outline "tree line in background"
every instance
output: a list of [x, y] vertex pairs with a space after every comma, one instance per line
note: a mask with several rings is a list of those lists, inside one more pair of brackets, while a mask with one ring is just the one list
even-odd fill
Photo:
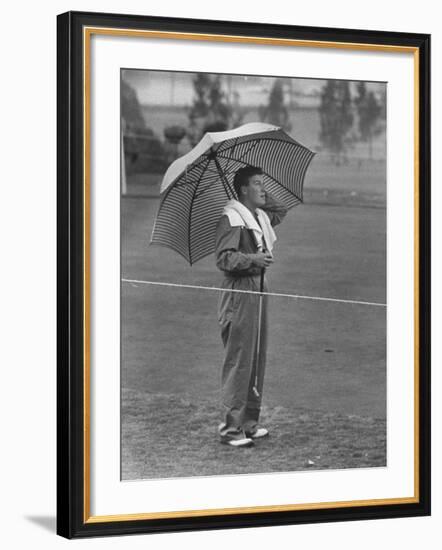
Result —
[[162, 142], [146, 124], [136, 92], [128, 83], [123, 80], [121, 82], [121, 117], [126, 173], [130, 174], [136, 172], [145, 172], [158, 173], [164, 171], [167, 167], [167, 158]]
[[[319, 110], [320, 118], [320, 132], [319, 139], [323, 148], [331, 153], [334, 162], [338, 165], [344, 162], [348, 162], [347, 152], [358, 140], [367, 143], [369, 150], [369, 158], [373, 158], [373, 138], [385, 130], [386, 101], [384, 96], [381, 100], [377, 99], [373, 91], [368, 91], [364, 81], [356, 83], [357, 96], [352, 99], [349, 81], [328, 80], [322, 90]], [[355, 129], [355, 118], [357, 119], [356, 130]]]
[[[122, 80], [122, 117], [124, 125], [124, 142], [126, 158], [130, 166], [139, 165], [136, 171], [163, 172], [169, 163], [179, 156], [179, 146], [183, 139], [187, 139], [190, 147], [195, 146], [206, 132], [224, 131], [241, 125], [247, 111], [245, 107], [241, 106], [238, 92], [226, 93], [221, 76], [198, 72], [193, 79], [193, 102], [188, 111], [188, 126], [174, 125], [164, 129], [164, 140], [160, 139], [146, 124], [134, 89]], [[337, 165], [348, 162], [347, 152], [359, 141], [367, 144], [370, 160], [373, 156], [373, 141], [376, 136], [385, 131], [386, 100], [385, 93], [379, 97], [362, 82], [355, 83], [355, 92], [352, 96], [349, 81], [327, 80], [321, 90], [319, 100], [319, 115], [320, 127], [318, 148], [329, 153], [333, 162]], [[269, 92], [267, 103], [258, 106], [258, 115], [261, 121], [279, 126], [290, 132], [290, 112], [285, 100], [284, 83], [283, 79], [275, 79]]]
[[[239, 94], [235, 92], [233, 101], [229, 99], [222, 87], [220, 75], [213, 75], [201, 73], [195, 76], [193, 82], [195, 98], [189, 112], [191, 142], [194, 147], [206, 132], [224, 131], [241, 125], [246, 111], [239, 103]], [[288, 131], [291, 126], [289, 119], [289, 110], [285, 104], [282, 80], [277, 79], [270, 90], [268, 104], [258, 106], [258, 113], [261, 121], [270, 123], [282, 127]]]

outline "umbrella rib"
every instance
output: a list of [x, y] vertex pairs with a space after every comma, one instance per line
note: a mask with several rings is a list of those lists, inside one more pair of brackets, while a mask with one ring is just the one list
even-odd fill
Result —
[[[238, 159], [234, 159], [241, 162], [243, 157], [248, 154], [251, 150], [257, 146], [259, 140], [255, 139], [255, 140], [248, 142], [242, 142], [245, 143], [251, 143], [251, 145]], [[221, 154], [225, 151], [229, 151], [231, 150], [232, 155], [237, 144], [235, 142], [235, 147], [234, 145], [231, 149], [230, 147], [223, 150], [222, 150], [220, 155], [217, 155], [227, 159], [232, 160], [233, 158], [232, 156], [226, 157], [225, 157]]]
[[[294, 192], [290, 189], [284, 186], [283, 187], [283, 188], [301, 202], [302, 202], [302, 198], [301, 198]], [[279, 185], [283, 185], [281, 183], [267, 172], [264, 170], [262, 170], [265, 175], [269, 177], [272, 181]], [[238, 161], [245, 165], [250, 166], [255, 166], [243, 160], [239, 161]]]
[[[255, 145], [261, 142], [265, 141], [278, 142], [288, 144], [299, 147], [306, 150], [311, 151], [307, 147], [297, 142], [291, 138], [290, 139], [286, 139], [266, 137], [258, 138], [254, 137], [255, 138], [246, 139], [241, 142], [241, 144], [253, 143]], [[222, 156], [225, 151], [229, 151], [234, 146], [232, 145], [220, 150], [218, 156]]]
[[[293, 146], [298, 147], [310, 153], [314, 156], [315, 152], [303, 145], [299, 143], [292, 139], [286, 140], [279, 138], [272, 138], [267, 137], [263, 138], [258, 138], [246, 140], [242, 141], [241, 144], [251, 143], [255, 146], [260, 142], [277, 142]], [[232, 158], [223, 155], [224, 151], [228, 151], [234, 146], [230, 146], [223, 149], [217, 155], [224, 158]], [[248, 153], [251, 149], [247, 150], [244, 154]]]
[[[306, 153], [310, 153], [311, 157], [307, 164], [307, 168], [310, 163], [315, 153], [311, 151], [303, 145], [297, 143], [297, 142], [293, 143], [289, 141], [278, 139], [263, 138], [260, 140], [254, 140], [254, 146], [260, 141], [268, 141], [286, 143], [292, 144], [304, 149]], [[284, 188], [301, 202], [302, 202], [302, 197], [300, 197], [293, 191], [291, 189], [284, 186]], [[267, 176], [274, 182], [277, 184], [281, 183], [267, 172], [268, 171], [263, 170], [263, 173]], [[255, 166], [246, 161], [242, 160], [242, 158], [239, 158], [234, 161], [250, 166]], [[228, 159], [232, 159], [232, 156], [226, 156], [219, 154], [218, 156]], [[251, 150], [251, 148], [246, 152], [245, 152], [243, 156]], [[227, 148], [221, 152], [229, 150]]]
[[177, 177], [168, 184], [167, 190], [172, 189], [170, 188], [183, 186], [187, 185], [185, 180], [180, 182], [179, 180], [183, 179], [183, 175], [185, 170], [187, 170], [188, 175], [193, 171], [199, 168], [202, 162], [202, 161], [198, 162], [194, 161], [193, 162], [185, 167]]
[[[233, 158], [232, 155], [234, 151], [238, 144], [239, 138], [235, 138], [235, 140], [233, 144], [223, 149], [218, 149], [215, 156], [227, 159], [229, 161], [224, 171], [226, 172], [231, 160], [239, 160]], [[257, 144], [259, 140], [257, 139], [252, 139], [242, 142], [246, 144], [251, 142], [252, 146], [249, 149], [245, 151], [239, 159], [240, 160], [245, 155], [249, 153]], [[229, 151], [229, 157], [222, 154], [225, 151]]]
[[[247, 143], [253, 141], [275, 141], [285, 143], [289, 143], [300, 147], [306, 149], [310, 150], [308, 147], [297, 141], [288, 134], [284, 132], [287, 137], [285, 140], [280, 137], [272, 137], [268, 136], [264, 137], [257, 137], [256, 134], [252, 134], [247, 138], [240, 142], [242, 143]], [[223, 149], [219, 152], [225, 152], [233, 146], [228, 146]], [[237, 138], [239, 140], [241, 136]]]
[[207, 163], [203, 168], [200, 176], [195, 185], [192, 196], [189, 209], [189, 215], [188, 238], [189, 261], [192, 266], [192, 261], [191, 240], [191, 231], [192, 213], [192, 209], [199, 183], [200, 183], [206, 171], [208, 166], [210, 163], [210, 159], [207, 159]]
[[227, 186], [223, 185], [224, 188], [226, 192], [228, 199], [229, 201], [231, 197], [229, 195], [228, 190], [232, 192], [232, 197], [235, 197], [235, 194], [234, 189], [231, 188], [231, 185], [222, 170], [219, 162], [217, 157], [215, 157], [215, 164], [222, 182], [223, 183], [224, 183], [223, 178], [224, 178], [227, 184]]
[[[224, 173], [228, 173], [228, 169], [230, 164], [233, 159], [233, 157], [231, 156], [226, 160], [228, 160], [227, 164], [224, 171], [226, 172]], [[236, 138], [234, 143], [231, 148], [232, 156], [234, 152], [238, 142], [238, 138]], [[221, 151], [222, 153], [222, 150]]]

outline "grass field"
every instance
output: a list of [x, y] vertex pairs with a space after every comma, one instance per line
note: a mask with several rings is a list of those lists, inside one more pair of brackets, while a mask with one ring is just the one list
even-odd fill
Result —
[[[269, 303], [270, 327], [267, 371], [263, 400], [263, 418], [273, 435], [254, 449], [237, 451], [220, 445], [216, 436], [216, 427], [220, 420], [220, 371], [223, 353], [216, 317], [217, 291], [126, 283], [122, 287], [122, 474], [124, 479], [283, 471], [311, 468], [347, 468], [385, 465], [386, 363], [386, 308], [291, 298], [271, 297]], [[274, 292], [385, 303], [386, 299], [386, 254], [385, 165], [331, 167], [321, 162], [313, 164], [306, 187], [305, 203], [292, 209], [279, 229], [275, 263], [268, 273], [270, 288]], [[222, 278], [209, 257], [190, 268], [180, 256], [167, 249], [148, 245], [158, 202], [155, 191], [158, 182], [143, 183], [138, 179], [128, 186], [132, 195], [122, 199], [122, 278], [218, 287]]]
[[262, 421], [273, 430], [269, 437], [258, 441], [253, 448], [235, 449], [219, 443], [216, 432], [219, 413], [216, 401], [203, 397], [197, 400], [192, 400], [172, 394], [154, 394], [125, 389], [123, 393], [122, 410], [126, 422], [123, 437], [122, 479], [138, 479], [262, 473], [313, 470], [377, 467], [385, 466], [386, 449], [385, 420], [313, 410], [309, 408], [279, 406], [275, 407], [263, 406]]

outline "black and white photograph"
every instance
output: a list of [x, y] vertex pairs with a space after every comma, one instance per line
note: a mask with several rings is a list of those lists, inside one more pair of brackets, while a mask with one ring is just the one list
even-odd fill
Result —
[[121, 229], [121, 364], [121, 481], [387, 467], [386, 244], [387, 82], [267, 76], [122, 68], [120, 73], [121, 171], [120, 225]]

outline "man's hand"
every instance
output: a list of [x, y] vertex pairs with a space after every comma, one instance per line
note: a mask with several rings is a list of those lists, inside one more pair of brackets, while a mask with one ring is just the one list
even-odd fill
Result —
[[265, 268], [269, 267], [274, 261], [273, 257], [268, 253], [259, 252], [255, 254], [250, 254], [252, 260], [254, 264], [258, 266], [258, 267]]

